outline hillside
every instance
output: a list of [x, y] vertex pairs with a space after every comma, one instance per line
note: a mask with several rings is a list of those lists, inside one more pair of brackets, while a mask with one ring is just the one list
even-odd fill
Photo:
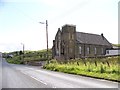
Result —
[[[47, 53], [46, 55], [47, 51], [45, 48], [44, 50], [32, 51], [27, 51], [29, 50], [25, 51], [24, 50], [24, 55], [22, 51], [17, 51], [6, 53], [7, 55], [3, 57], [7, 58], [7, 61], [10, 63], [18, 64], [22, 64], [26, 62], [33, 61], [46, 61], [47, 59]], [[52, 57], [52, 51], [50, 48], [48, 51], [48, 59], [51, 59]], [[9, 57], [9, 55], [11, 55], [12, 53], [13, 57]]]
[[114, 46], [120, 47], [120, 44], [111, 44]]

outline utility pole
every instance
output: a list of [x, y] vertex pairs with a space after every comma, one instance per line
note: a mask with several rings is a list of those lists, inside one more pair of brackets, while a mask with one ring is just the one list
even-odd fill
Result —
[[46, 19], [46, 35], [47, 47], [47, 58], [49, 64], [48, 55], [48, 21]]
[[44, 24], [46, 24], [46, 37], [47, 47], [47, 51], [46, 56], [47, 54], [47, 60], [49, 64], [48, 55], [48, 23], [47, 19], [45, 23], [44, 22], [40, 22], [38, 23]]

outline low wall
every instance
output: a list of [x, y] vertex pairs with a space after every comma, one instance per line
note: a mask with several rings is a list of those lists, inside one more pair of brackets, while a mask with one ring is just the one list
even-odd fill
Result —
[[24, 63], [28, 65], [38, 66], [42, 66], [46, 64], [46, 61], [31, 61]]

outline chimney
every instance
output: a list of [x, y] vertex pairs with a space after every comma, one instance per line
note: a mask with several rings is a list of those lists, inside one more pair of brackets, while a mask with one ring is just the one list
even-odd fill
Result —
[[58, 28], [58, 32], [60, 29], [61, 28]]
[[104, 36], [102, 32], [101, 35], [104, 41]]
[[55, 40], [53, 40], [53, 46], [55, 46]]

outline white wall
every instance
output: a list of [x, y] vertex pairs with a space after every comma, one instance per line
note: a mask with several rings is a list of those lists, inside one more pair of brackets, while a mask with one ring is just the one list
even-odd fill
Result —
[[[120, 55], [120, 50], [106, 50], [106, 55]], [[109, 52], [109, 53], [108, 54], [108, 52]]]

